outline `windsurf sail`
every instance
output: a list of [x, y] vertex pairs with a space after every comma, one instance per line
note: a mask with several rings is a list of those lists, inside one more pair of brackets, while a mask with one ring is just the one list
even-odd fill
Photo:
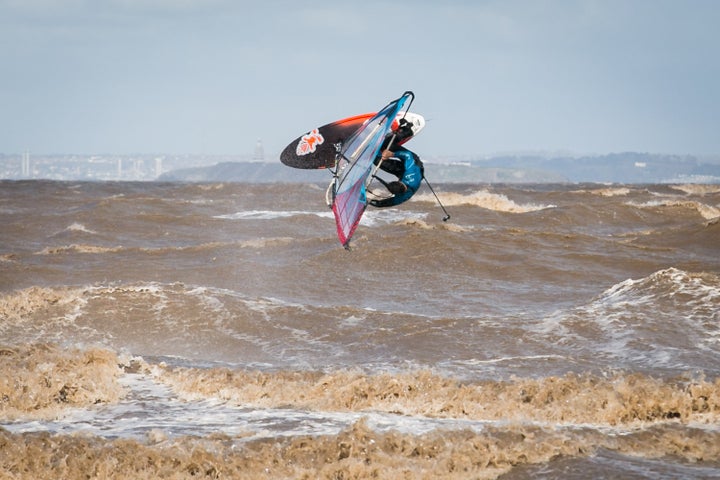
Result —
[[367, 206], [366, 189], [373, 170], [373, 161], [378, 154], [386, 135], [390, 131], [392, 122], [408, 101], [408, 109], [414, 98], [414, 93], [407, 91], [399, 98], [391, 102], [361, 126], [343, 145], [337, 159], [335, 175], [332, 187], [333, 196], [331, 205], [336, 221], [338, 238], [346, 249], [355, 231]]

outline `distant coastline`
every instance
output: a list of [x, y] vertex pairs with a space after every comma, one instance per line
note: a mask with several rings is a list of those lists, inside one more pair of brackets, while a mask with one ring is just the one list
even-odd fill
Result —
[[[499, 156], [480, 159], [426, 159], [426, 174], [432, 181], [440, 183], [580, 183], [584, 182], [601, 183], [720, 183], [720, 164], [705, 163], [692, 156], [646, 154], [630, 152], [610, 155], [579, 157], [546, 157], [534, 155], [512, 156]], [[330, 179], [326, 171], [293, 169], [277, 163], [261, 162], [223, 162], [211, 166], [180, 169], [163, 174], [159, 179], [166, 181], [208, 182], [223, 181], [274, 182], [323, 182]]]
[[[488, 156], [425, 157], [426, 173], [431, 181], [439, 183], [621, 183], [633, 184], [650, 183], [720, 183], [720, 157], [706, 159], [688, 155], [670, 155], [630, 152], [602, 155], [575, 156], [567, 155], [519, 154]], [[44, 179], [66, 181], [142, 181], [288, 183], [325, 182], [330, 179], [326, 170], [304, 170], [287, 167], [276, 161], [258, 161], [255, 155], [242, 155], [207, 156], [199, 155], [31, 155], [25, 153], [16, 155], [0, 154], [0, 178], [13, 180], [30, 179]]]

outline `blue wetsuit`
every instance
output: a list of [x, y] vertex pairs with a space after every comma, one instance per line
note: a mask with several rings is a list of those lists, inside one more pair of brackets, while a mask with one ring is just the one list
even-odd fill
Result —
[[[405, 185], [405, 191], [401, 193], [395, 194], [391, 197], [379, 200], [370, 200], [370, 204], [376, 207], [389, 207], [398, 205], [410, 199], [419, 188], [424, 174], [424, 168], [422, 162], [416, 154], [402, 147], [396, 147], [393, 151], [394, 158], [390, 158], [383, 161], [380, 165], [380, 169], [398, 177], [399, 182]], [[382, 182], [387, 187], [388, 183]], [[379, 158], [376, 163], [380, 161]]]

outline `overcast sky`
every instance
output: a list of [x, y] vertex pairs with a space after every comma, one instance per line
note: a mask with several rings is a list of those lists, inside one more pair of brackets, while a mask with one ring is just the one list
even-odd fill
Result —
[[720, 0], [496, 0], [305, 1], [179, 0], [0, 0], [0, 153], [131, 153], [250, 154], [260, 137], [268, 159], [273, 158], [293, 139], [313, 127], [347, 116], [376, 110], [409, 89], [417, 94], [413, 110], [427, 117], [427, 128], [409, 145], [422, 156], [532, 151], [602, 153], [629, 151], [660, 153], [720, 154]]

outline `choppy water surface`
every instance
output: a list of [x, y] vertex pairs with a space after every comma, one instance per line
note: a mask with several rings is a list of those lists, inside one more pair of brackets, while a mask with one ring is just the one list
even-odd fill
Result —
[[0, 470], [2, 478], [75, 478], [82, 475], [121, 478], [714, 478], [720, 475], [720, 185], [528, 185], [436, 185], [436, 190], [453, 217], [446, 224], [431, 192], [423, 191], [400, 209], [367, 211], [348, 252], [339, 245], [322, 185], [69, 183], [0, 181]]

